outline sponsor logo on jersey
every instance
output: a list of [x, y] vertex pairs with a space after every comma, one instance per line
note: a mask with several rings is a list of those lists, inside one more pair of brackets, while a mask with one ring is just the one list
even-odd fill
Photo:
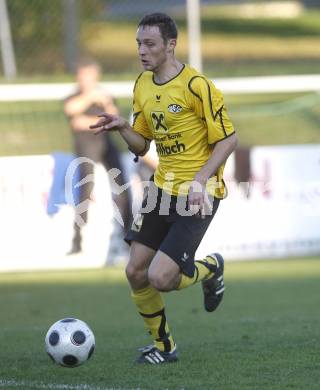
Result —
[[166, 126], [165, 119], [165, 113], [161, 111], [152, 111], [151, 114], [152, 123], [155, 131], [158, 132], [166, 132], [168, 131], [168, 127]]
[[178, 113], [182, 111], [182, 107], [180, 105], [176, 104], [170, 104], [168, 107], [168, 111], [172, 113]]
[[156, 143], [156, 149], [159, 156], [162, 156], [174, 154], [183, 153], [185, 150], [186, 149], [185, 144], [181, 143], [180, 143], [176, 140], [174, 144], [166, 145], [165, 146], [162, 142]]

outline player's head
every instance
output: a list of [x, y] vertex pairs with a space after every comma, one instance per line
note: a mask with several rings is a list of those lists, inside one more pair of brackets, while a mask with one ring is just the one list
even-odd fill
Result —
[[76, 73], [77, 80], [80, 90], [84, 92], [95, 88], [98, 81], [100, 77], [101, 70], [99, 64], [94, 60], [90, 58], [84, 58], [79, 61], [77, 66]]
[[146, 70], [154, 71], [165, 62], [166, 62], [169, 57], [173, 57], [178, 35], [176, 24], [169, 16], [163, 13], [155, 13], [144, 16], [143, 19], [138, 23], [137, 38], [139, 54], [142, 64]]

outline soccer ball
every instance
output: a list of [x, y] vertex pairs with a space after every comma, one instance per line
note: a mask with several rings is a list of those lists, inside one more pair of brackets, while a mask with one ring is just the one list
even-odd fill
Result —
[[78, 319], [72, 318], [65, 318], [54, 323], [49, 329], [45, 338], [45, 344], [46, 350], [50, 358], [56, 363], [62, 366], [69, 367], [76, 367], [86, 362], [93, 354], [95, 347], [95, 338], [93, 332], [86, 323]]

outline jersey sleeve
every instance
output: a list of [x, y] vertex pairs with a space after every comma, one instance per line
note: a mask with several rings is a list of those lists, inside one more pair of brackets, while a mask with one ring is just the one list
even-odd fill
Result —
[[132, 126], [135, 131], [140, 134], [144, 137], [150, 140], [154, 139], [153, 138], [152, 132], [150, 130], [144, 115], [141, 104], [140, 99], [142, 91], [142, 86], [140, 80], [141, 74], [136, 81], [134, 88], [133, 107], [133, 115]]
[[235, 132], [233, 125], [228, 116], [222, 93], [217, 89], [211, 81], [202, 76], [195, 76], [189, 83], [189, 89], [193, 96], [193, 104], [195, 111], [201, 119], [205, 120], [208, 131], [208, 143], [213, 144], [227, 138]]

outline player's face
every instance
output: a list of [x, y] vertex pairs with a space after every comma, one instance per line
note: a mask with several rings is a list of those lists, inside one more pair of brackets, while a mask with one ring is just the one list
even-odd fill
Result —
[[143, 66], [145, 70], [149, 70], [155, 72], [157, 72], [161, 67], [168, 59], [169, 55], [173, 54], [175, 44], [175, 40], [172, 39], [165, 43], [162, 37], [158, 26], [142, 26], [138, 28], [136, 40], [138, 45], [138, 50], [140, 59]]

